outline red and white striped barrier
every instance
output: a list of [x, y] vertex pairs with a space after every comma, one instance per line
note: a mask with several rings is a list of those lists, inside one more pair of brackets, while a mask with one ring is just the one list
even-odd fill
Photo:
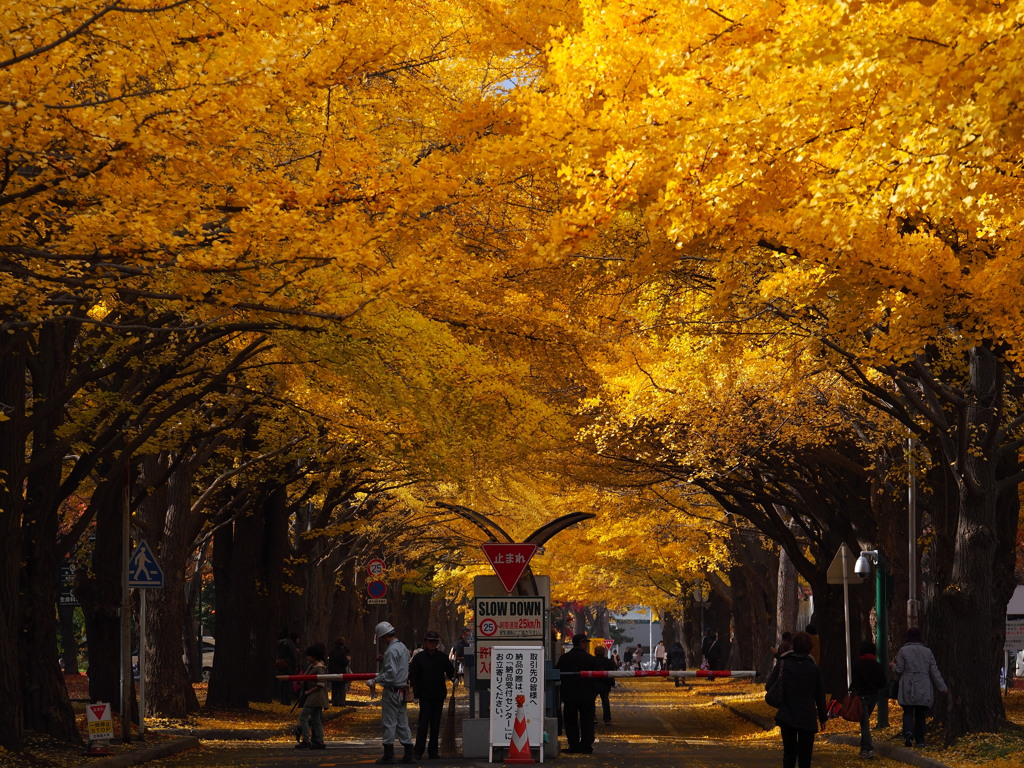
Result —
[[567, 671], [560, 672], [561, 676], [576, 675], [587, 678], [665, 677], [676, 678], [723, 678], [727, 677], [740, 678], [754, 678], [757, 672], [748, 670], [707, 670], [697, 669], [695, 670], [594, 670], [573, 672]]
[[275, 679], [286, 681], [341, 681], [364, 680], [370, 680], [377, 677], [377, 673], [339, 673], [335, 674], [305, 675], [277, 675]]
[[[753, 678], [757, 675], [756, 671], [748, 670], [697, 670], [614, 670], [562, 671], [561, 676], [577, 675], [587, 678], [636, 678], [653, 677], [684, 678]], [[339, 673], [337, 674], [303, 675], [278, 675], [275, 679], [286, 681], [343, 681], [370, 680], [376, 677], [377, 673]]]

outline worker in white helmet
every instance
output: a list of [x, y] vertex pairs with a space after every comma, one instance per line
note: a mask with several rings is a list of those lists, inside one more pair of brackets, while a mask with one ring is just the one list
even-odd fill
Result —
[[395, 764], [394, 743], [396, 736], [405, 750], [400, 763], [413, 763], [413, 741], [407, 713], [407, 702], [410, 697], [407, 691], [410, 656], [408, 649], [396, 636], [396, 629], [389, 622], [380, 622], [375, 629], [375, 639], [386, 645], [381, 661], [380, 672], [368, 684], [382, 686], [382, 710], [383, 756], [377, 760], [377, 764]]

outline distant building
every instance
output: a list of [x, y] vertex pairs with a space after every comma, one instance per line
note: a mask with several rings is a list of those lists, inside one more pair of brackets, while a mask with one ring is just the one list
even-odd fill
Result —
[[643, 645], [646, 663], [650, 660], [651, 649], [662, 639], [662, 632], [660, 620], [651, 621], [651, 610], [645, 607], [641, 607], [619, 614], [612, 613], [611, 624], [623, 638], [613, 649], [623, 655], [627, 647], [635, 647], [638, 643]]

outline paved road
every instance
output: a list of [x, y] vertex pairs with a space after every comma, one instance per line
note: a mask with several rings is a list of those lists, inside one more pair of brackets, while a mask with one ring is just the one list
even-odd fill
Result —
[[[712, 703], [711, 698], [692, 697], [678, 702], [662, 688], [655, 702], [638, 683], [613, 696], [613, 727], [598, 725], [594, 755], [560, 755], [556, 762], [566, 768], [753, 768], [778, 768], [782, 761], [778, 737]], [[374, 764], [381, 752], [375, 712], [328, 730], [328, 750], [315, 752], [294, 749], [293, 742], [207, 742], [199, 749], [146, 764], [159, 768], [236, 768], [243, 765], [258, 768], [326, 768]], [[858, 760], [855, 748], [818, 742], [816, 748], [814, 768], [849, 768], [865, 762]], [[424, 760], [416, 764], [430, 768], [485, 768], [486, 760], [451, 756], [437, 760]], [[879, 758], [871, 762], [872, 768], [893, 768], [900, 764]], [[645, 688], [660, 684], [648, 683]]]

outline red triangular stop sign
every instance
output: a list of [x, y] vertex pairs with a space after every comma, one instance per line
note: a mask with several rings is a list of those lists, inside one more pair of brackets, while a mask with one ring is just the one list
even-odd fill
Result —
[[486, 557], [507, 592], [512, 592], [528, 565], [530, 560], [538, 548], [536, 544], [518, 543], [487, 543], [480, 546]]

